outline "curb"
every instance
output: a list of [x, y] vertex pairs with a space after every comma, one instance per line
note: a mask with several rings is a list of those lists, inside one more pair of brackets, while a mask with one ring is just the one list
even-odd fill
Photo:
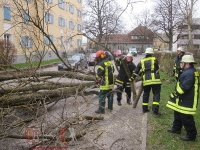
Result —
[[142, 133], [141, 133], [142, 135], [142, 139], [141, 150], [146, 150], [146, 145], [147, 131], [147, 113], [144, 113], [142, 120]]

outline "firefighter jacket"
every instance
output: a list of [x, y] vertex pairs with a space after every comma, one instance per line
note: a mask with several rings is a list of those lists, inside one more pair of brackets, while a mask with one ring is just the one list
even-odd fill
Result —
[[199, 74], [193, 66], [193, 65], [188, 68], [184, 70], [180, 76], [175, 88], [175, 92], [177, 93], [177, 97], [172, 98], [168, 101], [166, 106], [178, 112], [185, 114], [195, 114], [196, 112], [198, 102], [199, 82]]
[[[141, 60], [138, 64], [135, 70], [135, 74], [141, 74], [143, 86], [159, 84], [161, 84], [161, 82], [159, 72], [158, 70], [159, 68], [158, 62], [156, 58], [150, 55], [146, 55], [146, 57]], [[134, 79], [135, 77], [133, 73]]]
[[183, 70], [182, 69], [180, 65], [180, 61], [181, 61], [183, 56], [185, 55], [183, 54], [179, 56], [177, 56], [177, 59], [176, 57], [175, 61], [173, 69], [173, 73], [176, 78], [180, 78], [179, 77]]
[[129, 78], [130, 78], [127, 74], [126, 72], [122, 61], [126, 61], [124, 62], [127, 63], [128, 68], [130, 72], [130, 76], [131, 75], [133, 74], [136, 67], [134, 63], [132, 62], [128, 62], [124, 59], [126, 59], [126, 57], [121, 57], [116, 60], [116, 65], [120, 67], [119, 70], [119, 71], [116, 81], [115, 79], [115, 84], [121, 86], [126, 85], [126, 87], [130, 87], [130, 83]]
[[114, 67], [112, 63], [112, 60], [111, 62], [108, 58], [103, 60], [99, 63], [97, 71], [96, 78], [101, 78], [100, 85], [100, 90], [109, 90], [114, 88]]

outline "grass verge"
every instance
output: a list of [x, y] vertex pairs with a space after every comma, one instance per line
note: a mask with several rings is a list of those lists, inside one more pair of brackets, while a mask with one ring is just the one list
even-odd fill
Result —
[[[15, 67], [20, 69], [29, 67], [33, 67], [37, 66], [39, 62], [32, 62], [30, 63], [24, 63], [14, 64]], [[48, 65], [54, 63], [61, 62], [60, 59], [55, 59], [51, 60], [47, 60], [42, 62], [41, 65], [43, 66], [44, 65]]]
[[[183, 126], [181, 135], [177, 134], [172, 134], [167, 132], [167, 129], [169, 129], [172, 127], [173, 119], [173, 110], [166, 107], [166, 106], [169, 96], [170, 93], [173, 92], [176, 83], [174, 79], [174, 78], [169, 77], [161, 71], [162, 85], [161, 94], [160, 107], [160, 111], [163, 115], [159, 118], [156, 118], [152, 115], [149, 112], [148, 116], [148, 120], [147, 139], [147, 149], [150, 150], [189, 150], [187, 149], [195, 150], [199, 150], [200, 148], [200, 142], [198, 142], [199, 138], [199, 133], [197, 136], [197, 141], [195, 142], [187, 142], [179, 140], [180, 136], [185, 136], [186, 132]], [[200, 119], [199, 115], [200, 113], [200, 109], [197, 109], [197, 114], [195, 115], [194, 116], [197, 129], [197, 132], [200, 132]]]

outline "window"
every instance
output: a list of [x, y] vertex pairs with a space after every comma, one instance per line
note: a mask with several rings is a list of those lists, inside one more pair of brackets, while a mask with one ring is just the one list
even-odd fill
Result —
[[61, 46], [64, 45], [65, 41], [65, 37], [63, 36], [61, 36], [60, 39], [60, 44]]
[[64, 9], [65, 9], [65, 7], [66, 3], [62, 0], [58, 0], [58, 4], [59, 8]]
[[74, 41], [71, 37], [69, 40], [70, 47], [73, 47], [74, 45]]
[[82, 16], [82, 12], [81, 11], [77, 9], [77, 16], [81, 18]]
[[77, 46], [81, 46], [82, 44], [82, 40], [78, 39], [77, 42]]
[[74, 6], [70, 4], [69, 5], [69, 12], [73, 14], [74, 14]]
[[5, 46], [7, 46], [7, 43], [11, 42], [11, 34], [4, 34], [4, 38]]
[[76, 0], [80, 3], [83, 1], [81, 0]]
[[53, 4], [53, 0], [46, 0], [47, 3]]
[[[45, 39], [45, 43], [46, 45], [50, 45], [51, 44], [48, 38], [46, 36]], [[53, 35], [49, 35], [49, 39], [50, 38], [53, 43], [54, 41], [54, 36]]]
[[9, 7], [5, 7], [5, 5], [3, 9], [4, 13], [4, 20], [11, 20], [10, 9]]
[[66, 25], [66, 20], [61, 17], [59, 17], [58, 20], [58, 25], [62, 27], [65, 27]]
[[22, 47], [25, 48], [25, 47], [32, 48], [33, 46], [33, 42], [32, 38], [27, 36], [23, 36], [22, 39]]
[[137, 39], [137, 36], [131, 36], [131, 38], [132, 40]]
[[25, 24], [29, 24], [29, 16], [25, 11], [24, 16], [24, 20]]
[[77, 30], [80, 31], [82, 30], [82, 27], [79, 23], [77, 26]]
[[74, 25], [73, 21], [69, 21], [69, 27], [70, 29], [74, 29]]
[[54, 22], [54, 18], [53, 14], [51, 14], [47, 12], [46, 11], [45, 18], [45, 22], [51, 24], [55, 23]]

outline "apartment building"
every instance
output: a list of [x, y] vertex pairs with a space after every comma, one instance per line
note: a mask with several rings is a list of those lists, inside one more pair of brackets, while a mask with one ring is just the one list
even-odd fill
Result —
[[0, 20], [0, 39], [3, 39], [5, 42], [8, 41], [12, 42], [15, 46], [17, 50], [16, 59], [14, 63], [21, 63], [25, 62], [29, 60], [33, 61], [44, 60], [48, 60], [57, 58], [57, 54], [61, 55], [65, 52], [71, 52], [80, 49], [82, 44], [82, 35], [77, 35], [82, 33], [82, 0], [15, 0], [17, 1], [9, 0], [1, 0], [0, 5], [0, 15], [2, 16]]
[[[179, 38], [177, 42], [173, 44], [173, 51], [176, 51], [179, 46], [185, 47], [187, 51], [187, 48], [189, 44], [188, 27], [187, 23], [182, 23], [184, 24], [179, 25], [176, 31], [176, 33], [173, 37], [174, 41], [176, 40], [179, 35]], [[192, 28], [192, 36], [194, 49], [200, 52], [200, 18], [195, 18], [193, 19]]]

